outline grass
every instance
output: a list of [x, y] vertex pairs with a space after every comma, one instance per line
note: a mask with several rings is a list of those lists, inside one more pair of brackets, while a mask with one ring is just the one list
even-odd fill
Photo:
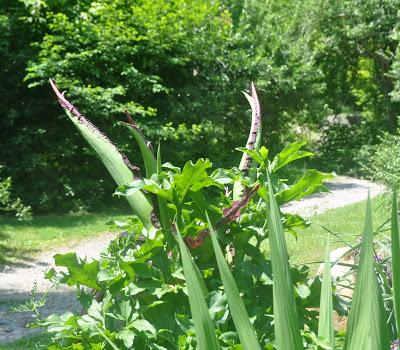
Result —
[[[298, 264], [316, 264], [315, 267], [318, 268], [318, 264], [324, 260], [324, 256], [327, 234], [326, 228], [335, 233], [340, 234], [340, 237], [349, 242], [354, 242], [362, 232], [364, 223], [366, 206], [366, 201], [362, 201], [357, 203], [334, 209], [328, 211], [310, 218], [311, 226], [304, 230], [298, 232], [297, 241], [291, 234], [287, 234], [287, 241], [291, 262]], [[380, 195], [372, 199], [373, 223], [375, 230], [388, 219], [390, 218], [390, 207], [388, 202], [384, 196]], [[331, 250], [346, 245], [331, 234]]]
[[45, 349], [42, 347], [40, 347], [40, 344], [48, 344], [51, 338], [48, 334], [43, 333], [39, 333], [37, 334], [25, 337], [13, 342], [9, 343], [0, 344], [0, 350], [28, 350]]
[[85, 214], [75, 215], [71, 214], [40, 216], [34, 217], [31, 222], [20, 222], [13, 218], [3, 217], [0, 216], [0, 265], [11, 264], [31, 257], [39, 252], [51, 249], [53, 250], [60, 246], [68, 244], [82, 238], [94, 236], [107, 232], [108, 228], [107, 222], [114, 219], [119, 220], [127, 219], [128, 215], [124, 215], [112, 213], [98, 213], [94, 214]]

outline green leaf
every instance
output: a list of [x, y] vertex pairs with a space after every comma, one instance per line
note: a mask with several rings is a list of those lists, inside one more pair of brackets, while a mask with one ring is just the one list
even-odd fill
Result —
[[278, 350], [296, 350], [303, 349], [296, 306], [294, 296], [293, 286], [289, 263], [287, 250], [283, 227], [278, 206], [274, 194], [270, 178], [268, 173], [268, 196], [265, 200], [267, 207], [267, 213], [268, 231], [270, 244], [271, 260], [273, 275], [273, 307], [275, 335], [277, 347]]
[[200, 277], [193, 265], [194, 263], [190, 255], [189, 251], [182, 238], [178, 228], [177, 229], [177, 238], [181, 254], [182, 261], [187, 287], [190, 307], [193, 319], [193, 321], [196, 333], [197, 347], [199, 349], [205, 349], [209, 350], [220, 349], [213, 325], [203, 292], [203, 289], [199, 280]]
[[146, 171], [146, 177], [149, 178], [153, 175], [157, 173], [157, 162], [153, 153], [150, 148], [150, 144], [145, 138], [143, 134], [136, 124], [132, 123], [121, 123], [129, 129], [135, 138], [140, 148], [145, 167]]
[[368, 196], [364, 231], [361, 245], [360, 258], [357, 274], [357, 278], [349, 315], [344, 349], [347, 350], [390, 350], [390, 343], [387, 320], [383, 304], [383, 301], [374, 266], [374, 258], [373, 235], [371, 205], [369, 196]]
[[123, 319], [129, 321], [132, 310], [131, 303], [129, 299], [125, 299], [127, 300], [121, 300], [119, 304], [120, 314], [122, 315]]
[[271, 164], [271, 172], [275, 172], [284, 166], [296, 160], [306, 157], [312, 156], [314, 155], [312, 152], [302, 151], [299, 149], [307, 143], [306, 141], [298, 141], [288, 145], [279, 153], [275, 157]]
[[155, 336], [156, 334], [156, 330], [154, 326], [151, 323], [144, 319], [139, 319], [132, 322], [131, 325], [134, 328], [139, 332], [143, 332], [148, 334], [152, 336]]
[[95, 260], [90, 263], [82, 262], [79, 261], [75, 253], [67, 253], [65, 254], [58, 254], [54, 256], [56, 266], [62, 266], [67, 268], [69, 275], [68, 284], [73, 285], [78, 284], [99, 290], [100, 288], [97, 281], [97, 275], [99, 271], [99, 263]]
[[268, 157], [268, 151], [263, 145], [260, 150], [254, 149], [256, 150], [250, 150], [244, 147], [239, 147], [235, 149], [238, 150], [248, 155], [255, 161], [259, 164], [261, 165], [265, 164], [266, 161]]
[[261, 349], [248, 315], [244, 304], [235, 281], [230, 271], [219, 244], [207, 213], [206, 214], [213, 246], [219, 270], [224, 287], [225, 292], [234, 323], [240, 339], [243, 350], [254, 350]]
[[330, 255], [329, 235], [328, 235], [326, 247], [326, 252], [325, 257], [323, 277], [322, 282], [320, 302], [320, 311], [318, 327], [318, 337], [326, 340], [327, 345], [331, 346], [332, 349], [334, 349], [334, 336], [333, 313], [332, 286]]
[[394, 307], [396, 324], [397, 332], [397, 338], [400, 338], [400, 236], [398, 218], [397, 190], [395, 188], [393, 191], [392, 205], [391, 226], [391, 246], [392, 268], [393, 301]]
[[313, 169], [309, 169], [303, 176], [290, 187], [276, 194], [277, 199], [280, 204], [286, 203], [293, 200], [298, 200], [304, 197], [312, 194], [318, 192], [323, 191], [327, 192], [329, 190], [321, 183], [326, 180], [334, 178], [332, 174], [322, 173], [318, 171]]
[[132, 347], [134, 341], [135, 335], [133, 331], [129, 329], [125, 328], [124, 328], [121, 333], [118, 334], [118, 338], [122, 340], [123, 341], [126, 348], [129, 349]]
[[[171, 227], [172, 220], [167, 205], [167, 201], [159, 195], [158, 199], [158, 203], [160, 220], [162, 228], [165, 233], [167, 242], [170, 248], [174, 246], [174, 241], [172, 232]], [[157, 150], [157, 175], [160, 176], [162, 169], [160, 143]], [[166, 180], [163, 183], [164, 186], [166, 184]]]
[[[108, 138], [103, 134], [88, 120], [69, 102], [65, 98], [59, 91], [53, 82], [50, 80], [51, 85], [61, 104], [69, 118], [84, 138], [92, 148], [107, 169], [118, 186], [130, 183], [134, 180], [132, 172], [127, 165], [128, 161], [118, 150]], [[156, 230], [152, 223], [151, 216], [153, 210], [153, 206], [147, 197], [141, 191], [137, 191], [126, 197], [128, 202], [147, 230], [149, 236], [152, 236]]]
[[220, 187], [224, 186], [213, 179], [207, 174], [206, 169], [210, 169], [212, 165], [209, 159], [200, 159], [194, 164], [190, 161], [186, 163], [183, 169], [181, 174], [176, 175], [174, 179], [174, 184], [176, 187], [178, 194], [178, 199], [181, 204], [187, 195], [188, 191], [196, 192], [205, 187], [214, 186]]

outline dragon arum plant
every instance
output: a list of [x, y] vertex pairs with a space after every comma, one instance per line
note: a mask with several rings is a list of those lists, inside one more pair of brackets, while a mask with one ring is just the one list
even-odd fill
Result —
[[[142, 178], [139, 168], [132, 165], [116, 146], [70, 103], [51, 81], [53, 90], [69, 118], [107, 168], [117, 185], [116, 195], [125, 197], [135, 213], [127, 222], [112, 222], [113, 226], [125, 231], [114, 239], [98, 260], [87, 261], [72, 253], [55, 255], [55, 266], [65, 267], [64, 271], [49, 270], [45, 276], [56, 285], [65, 284], [75, 288], [82, 309], [41, 319], [39, 313], [33, 326], [46, 328], [53, 336], [47, 349], [199, 349], [203, 350], [222, 349], [332, 349], [334, 345], [334, 332], [330, 315], [337, 300], [332, 288], [327, 259], [322, 291], [320, 279], [308, 280], [308, 267], [290, 267], [284, 234], [285, 230], [294, 234], [298, 228], [307, 228], [308, 222], [298, 215], [282, 214], [278, 206], [326, 189], [321, 182], [333, 176], [310, 169], [293, 184], [279, 178], [280, 171], [293, 161], [313, 154], [302, 150], [305, 142], [296, 142], [288, 145], [270, 161], [268, 151], [261, 143], [261, 113], [255, 87], [251, 87], [251, 95], [246, 95], [252, 110], [252, 122], [246, 147], [237, 149], [244, 153], [239, 167], [212, 169], [212, 163], [206, 158], [188, 162], [181, 168], [161, 161], [160, 148], [155, 156], [149, 143], [130, 116], [124, 125], [131, 131], [141, 150], [146, 176]], [[365, 331], [386, 349], [389, 343], [385, 320], [380, 316], [380, 326], [370, 318], [358, 326], [363, 300], [359, 291], [356, 301], [351, 310], [351, 326], [345, 349], [356, 349], [356, 338]], [[367, 263], [371, 249], [371, 231], [368, 223], [362, 248], [364, 253], [360, 268], [363, 284], [358, 283], [356, 290], [376, 281], [373, 264]], [[378, 288], [368, 293], [368, 308], [376, 302], [375, 317], [383, 310]], [[270, 244], [270, 259], [263, 249], [265, 240]], [[322, 310], [318, 325], [318, 301], [321, 296]]]

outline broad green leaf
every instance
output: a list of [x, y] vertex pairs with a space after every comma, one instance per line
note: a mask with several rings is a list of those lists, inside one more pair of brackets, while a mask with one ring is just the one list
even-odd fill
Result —
[[218, 266], [228, 303], [236, 329], [238, 333], [242, 348], [245, 350], [254, 350], [261, 349], [248, 315], [244, 304], [235, 281], [230, 271], [219, 244], [207, 213], [206, 212], [212, 242]]
[[96, 289], [101, 289], [97, 282], [97, 275], [99, 272], [99, 263], [95, 260], [89, 263], [79, 261], [76, 253], [67, 253], [65, 254], [56, 254], [54, 257], [56, 267], [57, 266], [61, 266], [67, 268], [69, 274], [69, 278], [67, 282], [70, 285], [80, 284], [81, 285]]
[[184, 200], [189, 190], [190, 191], [195, 192], [205, 187], [214, 186], [222, 187], [222, 185], [213, 179], [207, 174], [206, 169], [211, 168], [212, 164], [208, 159], [200, 159], [194, 164], [190, 161], [186, 163], [183, 169], [181, 174], [176, 175], [174, 179], [174, 184], [176, 188], [178, 195], [178, 199], [181, 204]]
[[123, 341], [126, 348], [128, 349], [132, 347], [134, 341], [135, 335], [135, 334], [132, 329], [125, 328], [118, 334], [118, 338], [122, 340]]
[[328, 346], [329, 344], [333, 350], [334, 348], [334, 336], [333, 313], [332, 286], [330, 255], [329, 235], [328, 235], [326, 247], [326, 252], [325, 257], [324, 266], [320, 302], [320, 309], [318, 329], [318, 338], [323, 338], [326, 342]]
[[392, 278], [393, 300], [397, 332], [397, 338], [400, 338], [400, 243], [398, 217], [397, 191], [398, 190], [394, 189], [393, 194], [392, 205], [391, 228], [391, 246], [392, 268]]
[[311, 152], [309, 152], [300, 150], [300, 148], [304, 146], [307, 142], [305, 141], [298, 141], [288, 145], [279, 153], [275, 157], [271, 164], [271, 172], [275, 172], [284, 166], [296, 160], [306, 157], [315, 155]]
[[[92, 148], [105, 166], [118, 186], [130, 183], [135, 179], [132, 172], [127, 165], [128, 161], [118, 150], [107, 137], [98, 130], [93, 124], [77, 111], [75, 107], [67, 101], [57, 88], [54, 83], [50, 80], [51, 85], [59, 100], [61, 105], [70, 119], [84, 138]], [[147, 230], [149, 236], [153, 236], [156, 230], [152, 223], [151, 218], [153, 207], [148, 199], [141, 191], [138, 191], [126, 197], [128, 202]], [[74, 115], [71, 111], [74, 111]]]
[[306, 196], [310, 195], [314, 193], [328, 190], [322, 183], [323, 181], [334, 178], [332, 174], [322, 173], [318, 171], [313, 169], [309, 169], [301, 178], [288, 188], [281, 191], [276, 195], [277, 199], [280, 204], [286, 203], [293, 200], [298, 200]]
[[284, 227], [285, 231], [289, 231], [290, 232], [296, 237], [297, 237], [297, 229], [303, 230], [310, 226], [311, 224], [308, 220], [296, 214], [285, 214], [287, 213], [283, 214], [284, 220]]
[[350, 310], [347, 329], [344, 349], [347, 350], [390, 350], [390, 344], [387, 319], [385, 312], [381, 292], [379, 287], [374, 265], [374, 258], [373, 236], [372, 219], [370, 197], [368, 196], [366, 211], [365, 225], [363, 235], [363, 239], [361, 244], [360, 259], [357, 274], [357, 278]]
[[129, 325], [131, 326], [137, 330], [139, 332], [143, 332], [149, 335], [154, 336], [156, 335], [156, 330], [154, 326], [151, 323], [144, 319], [138, 319], [134, 321]]
[[182, 238], [178, 228], [177, 229], [177, 238], [181, 254], [182, 261], [187, 287], [190, 307], [191, 311], [196, 334], [197, 348], [200, 350], [209, 350], [220, 349], [208, 308], [205, 299], [202, 286], [199, 280], [199, 275], [193, 265], [194, 263], [190, 255], [189, 251]]
[[118, 195], [122, 195], [127, 197], [132, 195], [143, 190], [155, 194], [159, 197], [161, 197], [168, 200], [168, 201], [172, 201], [172, 189], [168, 188], [169, 189], [163, 188], [158, 182], [158, 178], [157, 180], [153, 178], [147, 179], [138, 179], [126, 185], [119, 186], [115, 194]]
[[264, 146], [262, 146], [260, 150], [256, 149], [252, 150], [250, 150], [244, 147], [239, 147], [235, 149], [238, 150], [248, 155], [256, 162], [261, 165], [265, 164], [267, 159], [268, 159], [268, 153], [269, 153], [268, 149]]
[[278, 350], [296, 350], [303, 349], [302, 339], [301, 338], [297, 310], [294, 297], [294, 293], [284, 232], [279, 210], [270, 179], [268, 175], [268, 196], [265, 200], [267, 207], [267, 212], [268, 232], [270, 244], [271, 260], [273, 275], [273, 305], [274, 319], [275, 337]]

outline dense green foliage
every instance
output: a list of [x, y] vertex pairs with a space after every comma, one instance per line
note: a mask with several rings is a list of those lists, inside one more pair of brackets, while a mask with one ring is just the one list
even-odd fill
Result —
[[390, 188], [394, 186], [398, 187], [400, 183], [400, 136], [398, 132], [394, 134], [385, 133], [380, 139], [381, 142], [371, 151], [372, 155], [367, 163], [364, 164], [366, 173], [367, 173], [375, 180], [383, 183]]
[[[165, 227], [160, 228], [154, 237], [141, 241], [140, 234], [147, 236], [147, 230], [137, 217], [114, 224], [127, 231], [125, 235], [118, 236], [99, 259], [89, 262], [78, 258], [75, 253], [59, 254], [55, 256], [55, 265], [67, 268], [67, 272], [60, 272], [53, 269], [47, 272], [47, 278], [55, 283], [75, 286], [78, 298], [84, 311], [80, 314], [67, 313], [36, 320], [37, 324], [45, 327], [54, 337], [50, 349], [130, 349], [194, 349], [200, 332], [196, 332], [196, 316], [201, 316], [201, 308], [211, 309], [210, 317], [220, 346], [224, 349], [238, 348], [240, 341], [245, 349], [248, 337], [240, 333], [240, 326], [247, 330], [251, 325], [239, 313], [246, 308], [258, 336], [253, 340], [266, 345], [273, 343], [272, 302], [273, 289], [271, 264], [262, 251], [262, 242], [268, 239], [268, 232], [263, 231], [266, 204], [259, 201], [267, 189], [263, 187], [240, 208], [240, 212], [233, 212], [235, 204], [230, 197], [225, 195], [225, 186], [231, 186], [236, 181], [241, 181], [248, 189], [257, 188], [265, 172], [261, 170], [267, 162], [268, 151], [262, 147], [259, 152], [250, 152], [260, 164], [256, 167], [257, 179], [246, 178], [236, 169], [217, 169], [210, 173], [211, 164], [209, 160], [200, 159], [195, 163], [189, 162], [181, 169], [166, 163], [160, 172], [147, 179], [137, 180], [126, 186], [120, 186], [117, 192], [128, 197], [132, 191], [145, 190], [165, 199], [176, 226], [176, 234], [184, 236], [185, 243], [179, 236], [181, 255], [175, 243], [170, 246], [167, 239], [168, 233]], [[275, 158], [270, 167], [279, 202], [284, 203], [292, 198], [299, 198], [322, 189], [321, 181], [328, 176], [314, 170], [305, 174], [304, 178], [293, 184], [286, 184], [279, 179], [279, 168], [305, 155], [297, 143], [285, 149]], [[316, 332], [315, 313], [307, 309], [317, 305], [319, 280], [307, 281], [307, 267], [292, 268], [291, 288], [297, 303], [302, 325], [306, 323]], [[239, 298], [238, 292], [225, 294], [221, 282], [237, 286], [244, 304], [236, 311], [237, 302], [231, 303], [230, 298]], [[290, 230], [303, 225], [301, 218], [295, 215], [285, 215], [284, 226]], [[214, 236], [205, 210], [209, 212], [213, 225], [218, 226], [218, 240], [215, 235], [211, 246], [208, 228]], [[193, 289], [195, 283], [200, 290], [193, 302], [187, 296]], [[198, 307], [199, 313], [195, 315], [192, 326], [190, 307]], [[206, 297], [206, 304], [196, 306], [195, 301]], [[195, 260], [189, 258], [186, 244], [190, 247]], [[198, 265], [192, 274], [188, 274], [194, 263]], [[217, 262], [212, 253], [212, 244], [217, 253]]]
[[[108, 0], [93, 1], [86, 0], [60, 1], [5, 0], [0, 3], [0, 81], [0, 125], [2, 144], [0, 161], [5, 167], [5, 175], [13, 178], [16, 194], [37, 212], [53, 210], [77, 210], [102, 206], [109, 202], [112, 186], [100, 164], [92, 163], [92, 152], [85, 147], [82, 153], [77, 133], [65, 126], [67, 122], [49, 95], [48, 78], [53, 77], [98, 125], [111, 136], [118, 134], [121, 149], [126, 150], [133, 140], [115, 121], [124, 119], [124, 111], [128, 110], [154, 143], [162, 141], [164, 155], [173, 154], [177, 165], [190, 158], [211, 157], [217, 165], [225, 165], [241, 156], [233, 148], [244, 144], [245, 136], [243, 132], [248, 119], [240, 90], [247, 90], [250, 80], [255, 82], [262, 100], [265, 118], [264, 139], [272, 153], [277, 152], [285, 141], [299, 134], [306, 135], [320, 151], [324, 169], [355, 173], [359, 171], [352, 159], [363, 157], [359, 154], [360, 143], [375, 144], [379, 130], [395, 132], [400, 111], [399, 0], [345, 0], [337, 4], [329, 1], [191, 0], [158, 1]], [[340, 126], [336, 132], [327, 131], [320, 135], [326, 116], [340, 114], [360, 115], [361, 121], [343, 142], [338, 159], [325, 159], [333, 155], [338, 133], [347, 135], [347, 126]], [[130, 154], [132, 162], [142, 165], [139, 157]]]
[[12, 190], [12, 181], [10, 177], [3, 179], [0, 177], [0, 213], [9, 212], [15, 214], [19, 221], [30, 220], [32, 216], [31, 207], [23, 204], [20, 198], [13, 197]]
[[[293, 161], [314, 155], [302, 149], [306, 142], [295, 142], [288, 145], [270, 161], [268, 148], [247, 142], [247, 148], [239, 148], [243, 153], [240, 169], [213, 168], [209, 159], [200, 158], [195, 162], [189, 161], [181, 168], [168, 163], [162, 164], [160, 151], [155, 158], [136, 124], [128, 124], [137, 136], [146, 169], [147, 177], [126, 176], [128, 166], [114, 145], [59, 92], [56, 86], [52, 83], [55, 94], [71, 121], [98, 156], [119, 186], [115, 194], [127, 198], [135, 215], [126, 222], [114, 222], [117, 227], [124, 228], [125, 232], [117, 237], [101, 255], [98, 260], [88, 261], [81, 259], [74, 253], [58, 254], [54, 256], [56, 266], [65, 267], [66, 271], [48, 270], [45, 277], [56, 285], [63, 284], [76, 287], [77, 298], [83, 310], [80, 314], [68, 312], [43, 318], [37, 310], [42, 303], [30, 301], [18, 309], [34, 311], [34, 326], [42, 326], [54, 335], [48, 349], [191, 349], [199, 347], [203, 349], [235, 348], [256, 349], [259, 341], [266, 345], [274, 342], [273, 323], [277, 307], [272, 302], [275, 285], [272, 281], [274, 270], [277, 265], [264, 258], [263, 244], [276, 226], [271, 220], [278, 221], [283, 235], [283, 227], [291, 231], [308, 225], [299, 215], [285, 214], [282, 222], [276, 200], [281, 204], [327, 189], [321, 182], [333, 176], [309, 169], [293, 185], [280, 177], [281, 170]], [[287, 279], [286, 289], [292, 295], [291, 308], [297, 304], [302, 326], [305, 322], [311, 330], [316, 329], [315, 313], [308, 309], [314, 305], [319, 291], [312, 287], [318, 280], [307, 283], [307, 268], [293, 268], [293, 277]], [[251, 129], [255, 136], [261, 127], [257, 93], [254, 88], [251, 96], [247, 96], [252, 108], [252, 120], [258, 120]], [[268, 231], [265, 224], [265, 214], [271, 202], [268, 198], [266, 183], [268, 178], [269, 195], [274, 201], [274, 216], [268, 220]], [[239, 183], [242, 189], [236, 201], [232, 189]], [[290, 267], [286, 260], [286, 274], [290, 274]], [[297, 339], [298, 345], [302, 342], [299, 332]], [[215, 310], [213, 314], [208, 313], [210, 308]]]

